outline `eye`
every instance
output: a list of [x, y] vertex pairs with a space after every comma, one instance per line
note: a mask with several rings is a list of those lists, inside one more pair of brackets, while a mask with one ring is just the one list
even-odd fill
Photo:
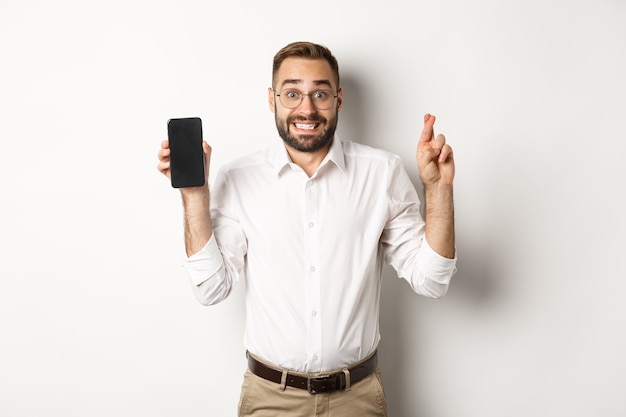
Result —
[[294, 100], [299, 98], [301, 93], [296, 90], [288, 90], [282, 94], [287, 98], [291, 100]]
[[329, 94], [327, 91], [321, 90], [313, 93], [313, 98], [319, 100], [324, 100], [328, 98]]

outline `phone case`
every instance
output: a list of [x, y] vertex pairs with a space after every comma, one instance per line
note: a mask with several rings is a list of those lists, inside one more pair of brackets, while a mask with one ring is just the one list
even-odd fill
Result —
[[168, 136], [170, 151], [170, 162], [171, 184], [174, 188], [196, 187], [205, 185], [205, 167], [204, 154], [202, 146], [203, 137], [202, 134], [202, 120], [198, 117], [191, 117], [189, 118], [173, 118], [168, 121]]

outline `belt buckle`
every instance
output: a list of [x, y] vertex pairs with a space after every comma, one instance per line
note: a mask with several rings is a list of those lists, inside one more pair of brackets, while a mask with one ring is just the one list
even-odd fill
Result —
[[325, 380], [329, 381], [333, 379], [334, 378], [330, 375], [319, 375], [321, 376], [312, 377], [308, 377], [307, 380], [307, 390], [310, 394], [314, 395], [324, 391], [316, 391], [314, 387], [312, 385], [313, 382], [322, 382], [322, 384]]

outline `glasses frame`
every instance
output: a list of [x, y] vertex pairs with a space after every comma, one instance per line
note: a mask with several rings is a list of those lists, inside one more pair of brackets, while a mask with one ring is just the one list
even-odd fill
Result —
[[[332, 97], [333, 101], [338, 98], [338, 93], [334, 93], [329, 89], [321, 89], [313, 91], [314, 92], [304, 93], [297, 89], [293, 88], [286, 88], [277, 93], [274, 89], [274, 94], [279, 100], [282, 106], [288, 109], [294, 109], [300, 106], [304, 100], [304, 96], [309, 96], [312, 104], [316, 109], [321, 110], [327, 110], [332, 108], [332, 104], [325, 108], [321, 108], [317, 106], [315, 102], [312, 98], [312, 95], [318, 92], [322, 91], [326, 91], [330, 92]], [[284, 92], [288, 92], [290, 91], [295, 91], [299, 92], [300, 96], [300, 100], [298, 104], [292, 107], [286, 106], [282, 101], [281, 96]]]

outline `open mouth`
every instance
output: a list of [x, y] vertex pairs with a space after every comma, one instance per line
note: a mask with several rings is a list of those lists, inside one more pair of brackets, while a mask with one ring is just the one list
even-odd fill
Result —
[[319, 123], [294, 123], [294, 124], [297, 129], [306, 130], [315, 130], [319, 125]]

